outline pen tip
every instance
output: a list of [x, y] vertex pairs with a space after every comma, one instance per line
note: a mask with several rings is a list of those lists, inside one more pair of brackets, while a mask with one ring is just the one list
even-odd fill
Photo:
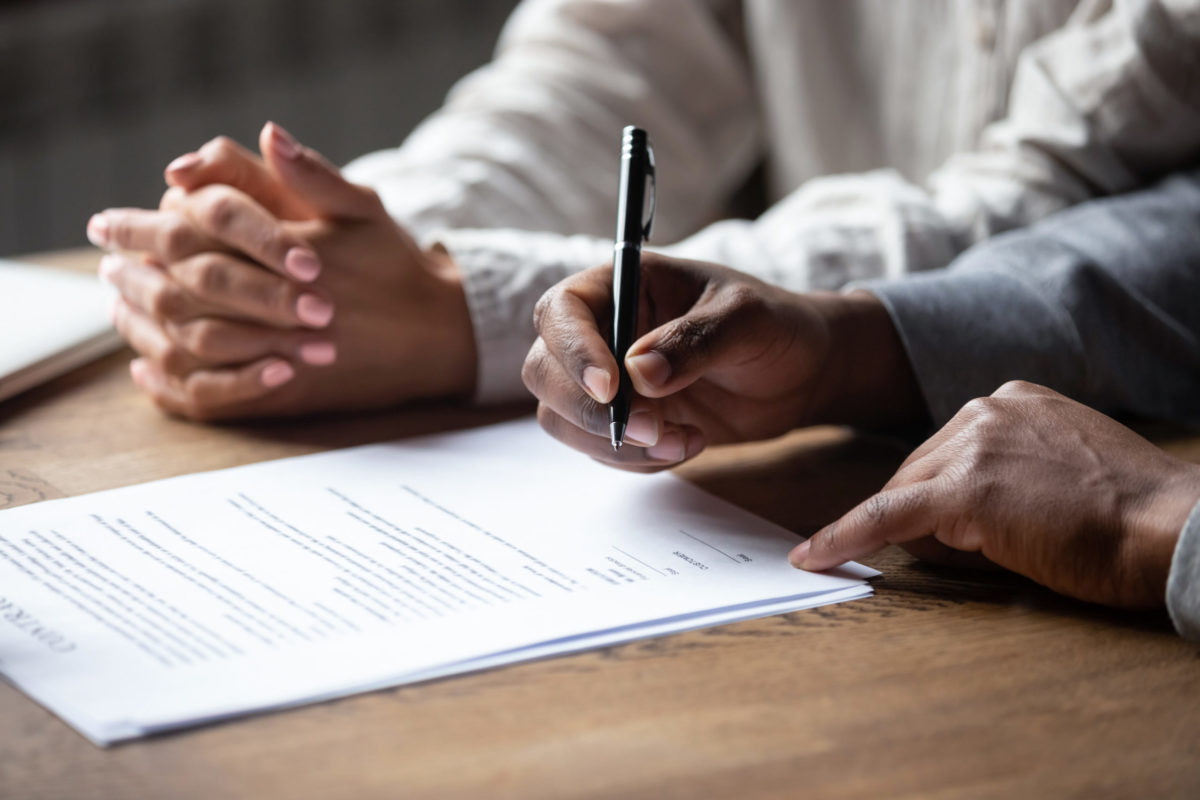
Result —
[[615, 420], [610, 423], [610, 439], [614, 452], [619, 451], [623, 442], [626, 424]]

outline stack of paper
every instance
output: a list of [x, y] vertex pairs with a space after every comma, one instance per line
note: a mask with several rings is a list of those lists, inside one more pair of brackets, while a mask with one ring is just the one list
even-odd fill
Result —
[[123, 342], [109, 322], [109, 308], [116, 294], [92, 275], [0, 260], [0, 400], [8, 398], [119, 348]]
[[551, 440], [530, 420], [475, 430], [361, 447], [176, 478], [0, 512], [0, 669], [13, 682], [98, 744], [266, 709], [289, 706], [401, 683], [863, 597], [874, 571], [852, 564], [837, 574], [808, 574], [789, 567], [785, 556], [798, 538], [670, 475], [642, 476], [602, 467]]

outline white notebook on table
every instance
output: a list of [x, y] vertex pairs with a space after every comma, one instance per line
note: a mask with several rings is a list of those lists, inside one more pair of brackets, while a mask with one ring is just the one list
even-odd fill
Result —
[[92, 275], [65, 270], [0, 260], [0, 401], [8, 398], [118, 349], [123, 342], [110, 323], [109, 311], [115, 292]]

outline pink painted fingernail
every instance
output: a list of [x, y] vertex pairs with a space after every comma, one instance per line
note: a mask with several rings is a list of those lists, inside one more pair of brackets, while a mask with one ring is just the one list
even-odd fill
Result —
[[90, 242], [94, 245], [101, 248], [107, 248], [109, 243], [110, 228], [107, 218], [102, 214], [95, 214], [90, 219], [87, 225], [87, 236]]
[[625, 434], [625, 438], [636, 444], [649, 447], [655, 445], [659, 438], [659, 428], [657, 420], [649, 412], [639, 411], [632, 414], [629, 419]]
[[671, 366], [668, 360], [658, 352], [651, 351], [626, 359], [626, 367], [631, 373], [636, 372], [647, 385], [654, 386], [662, 386], [669, 380], [671, 373]]
[[310, 282], [318, 276], [321, 270], [321, 265], [316, 255], [310, 250], [300, 247], [293, 247], [286, 252], [285, 259], [285, 268], [293, 276], [299, 280], [306, 282]]
[[198, 153], [193, 152], [185, 154], [173, 160], [166, 168], [166, 172], [181, 172], [191, 169], [199, 164], [202, 160], [202, 156]]
[[308, 326], [322, 328], [328, 325], [333, 315], [333, 305], [323, 298], [311, 293], [307, 293], [300, 296], [296, 305], [296, 312], [299, 319]]
[[114, 276], [121, 266], [121, 260], [119, 256], [110, 254], [103, 257], [100, 261], [98, 271], [99, 278], [106, 283], [110, 285], [114, 285]]
[[260, 379], [263, 385], [268, 388], [275, 388], [287, 382], [293, 378], [295, 373], [293, 368], [289, 363], [282, 361], [275, 361], [265, 367], [261, 372]]
[[810, 540], [806, 540], [791, 551], [789, 555], [789, 562], [794, 568], [803, 569], [809, 553], [810, 547]]
[[300, 155], [300, 146], [296, 140], [284, 129], [276, 123], [271, 122], [272, 129], [271, 134], [271, 140], [275, 150], [282, 157], [288, 160], [294, 160]]
[[600, 403], [608, 402], [610, 386], [610, 378], [608, 373], [604, 370], [594, 366], [587, 366], [583, 372], [583, 382], [594, 400]]
[[331, 342], [315, 342], [302, 345], [299, 350], [302, 361], [312, 365], [326, 365], [331, 364], [336, 360], [337, 354], [336, 346]]
[[659, 461], [670, 462], [682, 461], [686, 454], [686, 445], [684, 437], [678, 430], [672, 430], [661, 435], [656, 444], [646, 449], [646, 454], [651, 458]]

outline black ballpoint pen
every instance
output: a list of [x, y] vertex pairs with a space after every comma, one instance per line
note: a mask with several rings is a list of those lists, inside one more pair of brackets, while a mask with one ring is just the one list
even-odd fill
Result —
[[[609, 407], [611, 441], [614, 451], [621, 447], [628, 422], [633, 391], [624, 361], [626, 354], [636, 335], [640, 286], [640, 258], [643, 239], [649, 238], [655, 207], [655, 171], [654, 156], [646, 131], [634, 126], [626, 126], [623, 131], [621, 155], [617, 227], [614, 247], [613, 276], [613, 324], [611, 348], [620, 370], [617, 391]], [[648, 218], [643, 222], [648, 182], [650, 194]]]

